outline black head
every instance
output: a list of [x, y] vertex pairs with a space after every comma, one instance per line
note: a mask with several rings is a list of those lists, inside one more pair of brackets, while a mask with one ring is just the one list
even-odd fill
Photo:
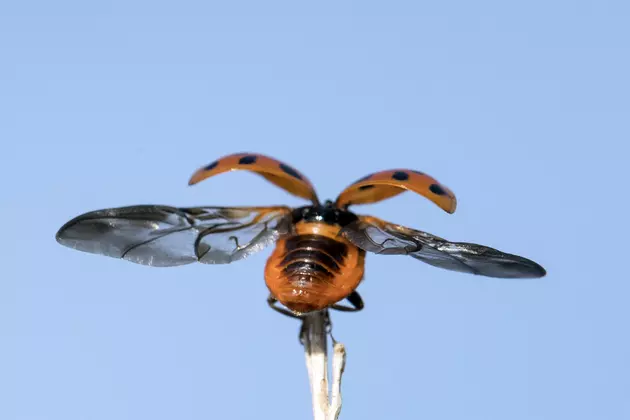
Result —
[[294, 209], [292, 213], [293, 223], [296, 223], [300, 221], [313, 222], [320, 222], [333, 225], [345, 226], [354, 221], [358, 220], [358, 218], [354, 213], [344, 210], [335, 207], [333, 202], [331, 200], [327, 200], [323, 205], [315, 206], [305, 206]]

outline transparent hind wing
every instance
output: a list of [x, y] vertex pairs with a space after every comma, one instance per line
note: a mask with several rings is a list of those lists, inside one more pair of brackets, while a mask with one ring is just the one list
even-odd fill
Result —
[[339, 233], [355, 245], [369, 252], [387, 255], [408, 255], [433, 266], [449, 270], [491, 277], [504, 278], [534, 278], [543, 277], [546, 273], [545, 269], [534, 261], [516, 255], [510, 254], [485, 246], [471, 243], [459, 242], [452, 242], [428, 233], [395, 224], [370, 216], [360, 216], [359, 220], [352, 223], [342, 229]]
[[139, 264], [160, 267], [176, 266], [199, 262], [207, 264], [224, 264], [239, 260], [265, 248], [291, 229], [289, 207], [207, 207], [181, 208], [159, 205], [136, 205], [88, 212], [69, 221], [57, 232], [56, 239], [60, 244], [80, 251], [122, 259]]

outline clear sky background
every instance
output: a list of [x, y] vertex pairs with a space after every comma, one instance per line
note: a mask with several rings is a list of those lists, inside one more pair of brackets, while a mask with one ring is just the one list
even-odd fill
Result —
[[310, 419], [311, 401], [302, 349], [297, 340], [298, 323], [267, 309], [263, 269], [271, 249], [229, 266], [196, 265], [158, 269], [70, 250], [55, 243], [55, 231], [70, 218], [90, 210], [134, 204], [207, 205], [304, 204], [251, 173], [228, 173], [189, 188], [186, 181], [195, 169], [225, 154], [243, 151], [262, 152], [295, 166], [314, 182], [321, 198], [332, 198], [349, 183], [376, 170], [405, 167], [429, 173], [454, 191], [460, 204], [455, 215], [447, 214], [422, 197], [409, 194], [355, 210], [455, 240], [477, 242], [536, 260], [549, 271], [545, 279], [520, 281], [492, 279], [444, 271], [403, 256], [368, 256], [366, 281], [359, 287], [367, 306], [360, 314], [334, 314], [334, 333], [349, 349], [341, 419], [522, 420], [614, 420], [630, 418], [630, 368], [627, 192], [630, 127], [630, 4], [626, 1], [382, 1], [305, 3], [290, 1], [39, 1], [0, 3], [0, 213], [4, 222], [0, 238], [0, 420]]

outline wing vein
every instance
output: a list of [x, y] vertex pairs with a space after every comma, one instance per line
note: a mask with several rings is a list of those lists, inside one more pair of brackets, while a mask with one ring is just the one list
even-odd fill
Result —
[[175, 230], [171, 230], [171, 231], [160, 234], [157, 236], [133, 245], [124, 250], [119, 258], [125, 259], [125, 256], [130, 252], [144, 245], [146, 245], [160, 239], [167, 237], [171, 234], [181, 232], [192, 229], [192, 225], [187, 227]]

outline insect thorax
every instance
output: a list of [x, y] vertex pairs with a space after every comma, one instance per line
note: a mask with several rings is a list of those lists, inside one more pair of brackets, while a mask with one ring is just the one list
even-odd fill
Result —
[[292, 213], [292, 220], [294, 224], [300, 222], [305, 222], [324, 223], [330, 225], [345, 226], [359, 219], [354, 213], [348, 211], [333, 207], [332, 202], [328, 201], [324, 205], [314, 206], [307, 206], [295, 208]]

